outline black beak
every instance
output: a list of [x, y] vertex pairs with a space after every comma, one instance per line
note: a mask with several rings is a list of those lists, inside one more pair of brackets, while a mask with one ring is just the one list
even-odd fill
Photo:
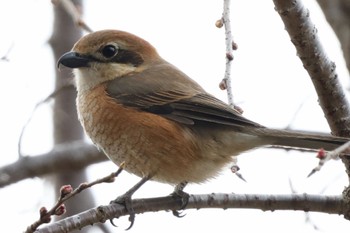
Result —
[[57, 63], [57, 65], [58, 69], [61, 64], [65, 66], [70, 68], [74, 68], [89, 67], [89, 63], [94, 59], [92, 59], [86, 56], [84, 56], [76, 52], [67, 52], [60, 57]]

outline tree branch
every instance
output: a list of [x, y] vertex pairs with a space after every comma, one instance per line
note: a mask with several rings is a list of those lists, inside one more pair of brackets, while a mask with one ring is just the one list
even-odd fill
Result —
[[343, 153], [345, 153], [349, 150], [350, 146], [350, 141], [348, 141], [348, 142], [336, 148], [332, 151], [327, 152], [323, 150], [324, 149], [319, 150], [317, 157], [318, 158], [320, 159], [318, 165], [313, 169], [312, 170], [308, 176], [309, 177], [312, 175], [316, 172], [320, 171], [322, 167], [323, 167], [325, 163], [332, 159], [334, 160], [339, 158], [342, 157], [349, 157]]
[[86, 182], [81, 184], [73, 190], [72, 186], [68, 185], [63, 185], [60, 189], [60, 194], [58, 199], [53, 207], [49, 210], [45, 207], [41, 207], [39, 212], [40, 214], [40, 218], [29, 226], [26, 229], [25, 233], [33, 233], [37, 228], [43, 224], [51, 222], [53, 216], [59, 216], [63, 215], [66, 211], [65, 202], [85, 190], [95, 185], [102, 183], [107, 183], [114, 182], [115, 178], [122, 172], [124, 165], [121, 165], [117, 171], [110, 174], [109, 175], [89, 183]]
[[232, 37], [232, 33], [230, 17], [230, 0], [224, 0], [224, 4], [223, 11], [222, 20], [224, 25], [225, 31], [225, 35], [226, 55], [226, 64], [224, 80], [228, 99], [228, 102], [231, 107], [234, 107], [234, 103], [232, 90], [231, 79], [231, 66], [233, 58], [233, 50], [232, 45], [233, 41]]
[[57, 146], [51, 151], [47, 153], [35, 156], [24, 156], [13, 163], [0, 168], [0, 188], [27, 178], [31, 178], [48, 174], [71, 170], [81, 169], [93, 163], [99, 162], [107, 160], [107, 158], [103, 153], [98, 151], [94, 145], [87, 144], [81, 141], [77, 141], [75, 142], [62, 144]]
[[[191, 195], [186, 209], [217, 208], [227, 209], [232, 208], [239, 208], [260, 209], [264, 211], [287, 210], [294, 210], [320, 212], [331, 214], [343, 214], [347, 208], [341, 196], [327, 196], [303, 194], [275, 195], [247, 194], [234, 194], [212, 193], [214, 194], [195, 195]], [[124, 206], [114, 203], [106, 206], [100, 206], [83, 212], [79, 214], [62, 220], [37, 230], [36, 233], [60, 233], [73, 231], [95, 223], [104, 222], [109, 219], [117, 218], [129, 214]], [[166, 196], [157, 198], [137, 199], [133, 199], [133, 208], [136, 213], [154, 212], [164, 210], [176, 210], [182, 207], [182, 200], [173, 196]]]
[[305, 9], [300, 0], [273, 0], [276, 10], [280, 15], [293, 44], [296, 46], [297, 53], [305, 68], [309, 74], [317, 92], [320, 104], [330, 127], [334, 134], [340, 136], [350, 136], [350, 109], [341, 85], [338, 80], [334, 62], [330, 61], [322, 47], [322, 46], [317, 35], [317, 30], [315, 26], [311, 21], [309, 15], [309, 11]]
[[[309, 15], [309, 11], [305, 9], [300, 0], [273, 0], [276, 10], [280, 15], [293, 44], [295, 45], [298, 55], [310, 76], [316, 90], [319, 100], [320, 105], [323, 111], [331, 130], [334, 134], [339, 136], [350, 137], [350, 109], [343, 90], [337, 76], [334, 63], [327, 56], [321, 44], [317, 35], [317, 30], [315, 26], [311, 21]], [[344, 201], [349, 205], [350, 203], [350, 186], [343, 191]], [[350, 170], [349, 172], [350, 162], [348, 159], [343, 159], [350, 181]], [[350, 220], [350, 213], [346, 212], [344, 217]]]
[[67, 14], [71, 16], [72, 19], [77, 26], [90, 33], [93, 32], [93, 31], [82, 18], [81, 13], [81, 9], [77, 8], [70, 0], [52, 0], [53, 5], [57, 5], [61, 4], [63, 8], [67, 13]]

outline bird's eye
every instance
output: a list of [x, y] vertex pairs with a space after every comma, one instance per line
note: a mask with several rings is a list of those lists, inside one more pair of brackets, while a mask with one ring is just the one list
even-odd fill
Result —
[[111, 58], [117, 54], [118, 50], [114, 45], [106, 45], [106, 46], [102, 48], [101, 52], [104, 57], [107, 58]]

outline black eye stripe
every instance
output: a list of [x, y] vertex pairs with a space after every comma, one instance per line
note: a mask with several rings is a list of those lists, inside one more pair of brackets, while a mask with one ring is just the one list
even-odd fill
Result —
[[109, 62], [113, 62], [125, 64], [131, 64], [135, 66], [136, 67], [140, 65], [144, 62], [144, 60], [140, 54], [136, 52], [127, 50], [119, 49], [118, 52], [118, 54], [110, 60], [109, 61]]
[[89, 55], [87, 56], [83, 56], [85, 57], [92, 61], [103, 63], [112, 63], [110, 62], [125, 64], [131, 64], [136, 67], [140, 65], [144, 62], [144, 60], [140, 54], [136, 52], [122, 49], [118, 49], [118, 51], [116, 55], [110, 59], [105, 60], [105, 59], [98, 58], [94, 56]]

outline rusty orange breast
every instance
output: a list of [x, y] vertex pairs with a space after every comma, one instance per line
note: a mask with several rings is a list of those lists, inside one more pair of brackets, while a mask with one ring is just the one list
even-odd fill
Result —
[[101, 85], [93, 89], [82, 93], [78, 93], [77, 103], [80, 120], [87, 134], [98, 147], [102, 149], [111, 160], [117, 164], [125, 162], [126, 170], [139, 176], [151, 175], [154, 179], [169, 183], [178, 183], [188, 179], [188, 176], [192, 176], [193, 164], [201, 158], [195, 135], [192, 130], [175, 122], [169, 120], [161, 116], [131, 108], [122, 105], [112, 98], [108, 96], [105, 91], [105, 85]]

